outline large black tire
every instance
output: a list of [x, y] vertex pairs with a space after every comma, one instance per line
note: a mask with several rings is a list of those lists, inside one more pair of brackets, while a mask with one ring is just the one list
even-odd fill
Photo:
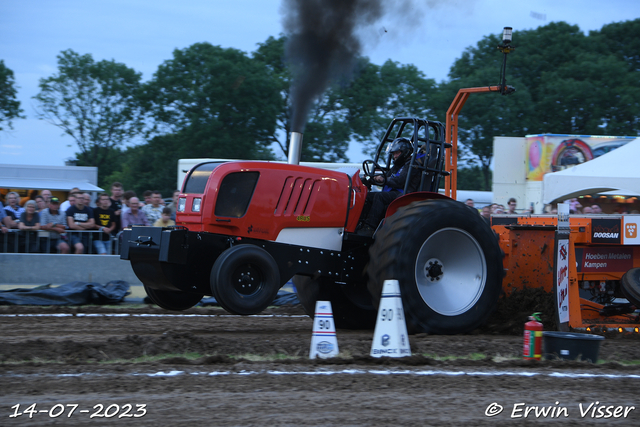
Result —
[[640, 268], [633, 268], [624, 274], [621, 279], [621, 287], [623, 293], [630, 303], [632, 303], [636, 308], [640, 307]]
[[274, 300], [280, 287], [280, 282], [278, 266], [273, 258], [266, 250], [254, 245], [238, 245], [226, 250], [218, 257], [211, 270], [210, 282], [213, 294], [217, 301], [224, 309], [233, 314], [249, 315], [259, 313], [268, 307]]
[[150, 288], [143, 284], [145, 292], [153, 302], [162, 308], [175, 311], [182, 311], [191, 308], [200, 302], [204, 295], [202, 294], [174, 291], [159, 290]]
[[497, 236], [476, 211], [461, 203], [447, 199], [437, 199], [415, 202], [400, 209], [392, 216], [386, 219], [384, 226], [379, 230], [370, 251], [370, 260], [368, 269], [369, 281], [368, 286], [375, 303], [379, 301], [384, 281], [388, 279], [395, 279], [399, 281], [407, 323], [419, 331], [435, 334], [455, 334], [468, 332], [482, 325], [495, 308], [501, 291], [503, 274], [502, 255]]
[[310, 317], [314, 319], [316, 301], [331, 301], [334, 322], [337, 328], [344, 329], [374, 329], [377, 312], [374, 307], [370, 295], [364, 285], [350, 291], [326, 277], [312, 278], [307, 276], [297, 275], [293, 277], [293, 282], [296, 288], [298, 298], [304, 310]]

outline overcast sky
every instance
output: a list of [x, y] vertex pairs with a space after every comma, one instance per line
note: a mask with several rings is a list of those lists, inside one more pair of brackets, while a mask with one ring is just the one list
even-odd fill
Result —
[[[0, 163], [60, 166], [78, 150], [73, 139], [51, 124], [36, 119], [32, 97], [38, 93], [38, 79], [51, 76], [57, 71], [57, 56], [62, 50], [71, 49], [81, 54], [90, 53], [96, 61], [113, 59], [143, 73], [143, 79], [148, 80], [162, 62], [172, 58], [173, 49], [183, 49], [197, 42], [205, 42], [250, 52], [270, 36], [278, 36], [282, 31], [282, 0], [238, 0], [230, 1], [208, 0], [104, 0], [98, 1], [76, 0], [0, 0], [0, 57], [14, 73], [21, 105], [25, 112], [27, 120], [14, 120], [14, 131], [0, 133]], [[578, 25], [582, 31], [598, 30], [605, 24], [640, 18], [640, 0], [531, 0], [524, 2], [509, 2], [494, 0], [413, 0], [413, 7], [398, 11], [394, 17], [385, 17], [365, 34], [365, 55], [378, 65], [389, 59], [405, 64], [413, 63], [429, 77], [441, 81], [447, 78], [448, 69], [466, 47], [473, 46], [485, 35], [501, 33], [504, 26], [511, 26], [515, 31], [535, 28], [558, 20]], [[351, 161], [362, 161], [359, 147], [352, 147], [348, 153]], [[387, 5], [393, 0], [383, 0]]]

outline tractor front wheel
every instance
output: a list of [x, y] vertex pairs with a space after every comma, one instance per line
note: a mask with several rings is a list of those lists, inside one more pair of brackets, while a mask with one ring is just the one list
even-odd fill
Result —
[[265, 250], [257, 246], [247, 244], [232, 247], [224, 251], [216, 260], [211, 270], [210, 281], [212, 292], [218, 303], [226, 310], [232, 314], [251, 315], [259, 313], [272, 304], [280, 287], [280, 280], [278, 267], [272, 256]]

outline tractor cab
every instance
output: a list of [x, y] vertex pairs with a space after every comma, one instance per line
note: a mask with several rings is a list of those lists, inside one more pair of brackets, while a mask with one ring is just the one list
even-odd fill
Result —
[[407, 176], [403, 194], [407, 194], [408, 190], [414, 188], [418, 191], [425, 191], [437, 193], [440, 185], [440, 179], [450, 174], [444, 170], [445, 158], [445, 150], [451, 148], [451, 144], [445, 142], [445, 126], [440, 122], [416, 118], [395, 118], [389, 126], [376, 152], [374, 159], [363, 162], [364, 183], [370, 188], [374, 183], [374, 176], [383, 176], [392, 168], [392, 156], [390, 150], [393, 141], [402, 137], [407, 139], [411, 142], [412, 150], [410, 161], [411, 172]]

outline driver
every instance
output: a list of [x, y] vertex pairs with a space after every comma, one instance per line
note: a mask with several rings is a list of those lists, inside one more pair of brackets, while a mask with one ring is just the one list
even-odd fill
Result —
[[[365, 206], [363, 213], [366, 213], [357, 232], [358, 235], [372, 236], [376, 229], [390, 203], [395, 199], [404, 193], [404, 189], [410, 165], [409, 160], [413, 151], [411, 141], [405, 137], [395, 138], [389, 148], [390, 154], [393, 158], [393, 165], [391, 169], [385, 173], [386, 177], [386, 183], [380, 192], [369, 192], [366, 197]], [[373, 177], [374, 182], [380, 185], [384, 184], [385, 177], [378, 175]], [[408, 188], [409, 193], [416, 189]], [[369, 209], [367, 213], [367, 206]]]

